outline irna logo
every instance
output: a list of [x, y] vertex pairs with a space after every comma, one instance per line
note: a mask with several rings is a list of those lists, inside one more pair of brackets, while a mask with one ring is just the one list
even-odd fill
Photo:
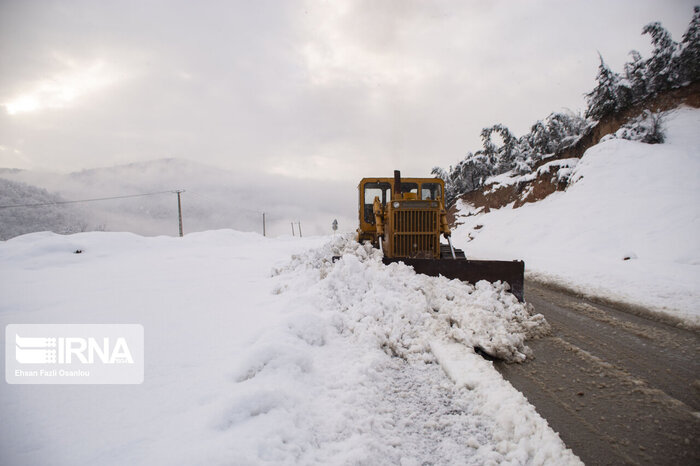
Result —
[[84, 364], [93, 364], [98, 361], [104, 364], [133, 364], [134, 360], [125, 338], [119, 337], [110, 341], [109, 336], [99, 339], [92, 337], [22, 337], [16, 333], [15, 337], [16, 347], [16, 361], [22, 364], [72, 364], [76, 362]]
[[6, 326], [5, 337], [5, 354], [6, 382], [13, 384], [139, 384], [143, 382], [144, 374], [144, 328], [138, 324], [11, 324]]

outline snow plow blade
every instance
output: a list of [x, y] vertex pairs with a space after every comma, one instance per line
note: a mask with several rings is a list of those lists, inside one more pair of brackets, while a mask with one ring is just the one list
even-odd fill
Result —
[[442, 276], [452, 279], [457, 279], [474, 284], [482, 279], [491, 282], [501, 281], [509, 283], [510, 291], [520, 302], [524, 302], [524, 261], [501, 261], [469, 260], [461, 258], [453, 259], [423, 259], [401, 258], [386, 258], [382, 261], [386, 264], [394, 262], [401, 262], [414, 268], [415, 272], [431, 276]]

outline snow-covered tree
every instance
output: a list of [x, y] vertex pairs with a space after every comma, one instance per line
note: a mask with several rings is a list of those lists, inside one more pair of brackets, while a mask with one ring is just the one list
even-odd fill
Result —
[[[482, 129], [481, 135], [483, 146], [482, 154], [486, 156], [496, 172], [504, 172], [512, 169], [517, 153], [517, 140], [506, 126], [498, 124]], [[492, 139], [494, 133], [498, 135], [502, 141], [502, 145], [498, 146]]]
[[624, 65], [626, 83], [630, 91], [632, 101], [641, 101], [649, 95], [646, 70], [646, 64], [641, 55], [638, 51], [633, 50], [628, 53], [632, 57], [632, 61], [628, 62]]
[[571, 113], [566, 113], [556, 112], [549, 115], [544, 122], [540, 121], [533, 125], [530, 132], [521, 139], [534, 150], [535, 157], [540, 158], [547, 154], [552, 154], [560, 151], [574, 144], [587, 129], [588, 125], [585, 119], [578, 115]]
[[650, 92], [655, 93], [673, 87], [673, 85], [679, 82], [679, 64], [676, 58], [679, 49], [679, 45], [672, 38], [669, 32], [658, 22], [653, 22], [644, 27], [642, 33], [650, 35], [653, 48], [652, 57], [646, 61], [646, 70], [649, 81], [648, 85]]
[[472, 191], [481, 187], [486, 179], [490, 176], [494, 174], [494, 166], [491, 159], [481, 151], [474, 153], [469, 152], [456, 166], [452, 166], [446, 171], [438, 167], [433, 168], [432, 173], [436, 176], [441, 177], [446, 183], [445, 192], [445, 199], [448, 204], [452, 203], [457, 197], [464, 193]]
[[[483, 129], [481, 133], [483, 148], [475, 153], [469, 153], [461, 162], [445, 171], [439, 167], [433, 168], [432, 173], [446, 181], [446, 199], [449, 204], [460, 195], [480, 188], [490, 176], [511, 172], [515, 174], [529, 173], [537, 162], [546, 156], [571, 146], [588, 130], [589, 124], [583, 117], [570, 113], [552, 113], [543, 121], [538, 121], [529, 133], [519, 138], [515, 137], [505, 125], [497, 124]], [[494, 135], [498, 136], [503, 143], [494, 142]]]
[[449, 175], [447, 171], [446, 171], [442, 168], [438, 166], [436, 166], [432, 168], [431, 173], [432, 175], [443, 180], [447, 179]]
[[5, 240], [23, 234], [39, 231], [51, 231], [62, 234], [76, 233], [87, 229], [88, 225], [78, 210], [70, 205], [55, 204], [62, 201], [60, 197], [45, 190], [23, 183], [0, 178], [0, 205], [4, 206], [32, 204], [47, 204], [33, 207], [5, 207], [0, 210], [0, 240]]
[[680, 46], [681, 50], [678, 57], [678, 64], [681, 84], [700, 80], [700, 6], [695, 6], [694, 11], [694, 15], [689, 25], [688, 29], [683, 36]]
[[586, 117], [599, 120], [606, 115], [620, 110], [630, 103], [629, 87], [620, 85], [620, 76], [611, 70], [604, 61], [599, 53], [600, 63], [596, 79], [598, 83], [591, 93], [586, 95], [588, 106]]

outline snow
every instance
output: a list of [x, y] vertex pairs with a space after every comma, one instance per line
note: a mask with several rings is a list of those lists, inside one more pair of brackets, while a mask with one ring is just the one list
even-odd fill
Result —
[[522, 395], [499, 376], [492, 363], [475, 354], [474, 346], [509, 360], [523, 360], [530, 354], [525, 341], [547, 333], [549, 325], [527, 305], [517, 302], [502, 284], [479, 283], [474, 286], [444, 278], [420, 276], [402, 264], [382, 265], [378, 252], [342, 237], [286, 238], [267, 239], [256, 234], [221, 230], [171, 237], [143, 237], [126, 233], [84, 233], [66, 236], [38, 232], [0, 243], [0, 323], [141, 323], [145, 328], [146, 359], [144, 384], [131, 386], [41, 385], [2, 385], [0, 392], [0, 464], [31, 464], [209, 464], [581, 464]]
[[[700, 197], [700, 110], [681, 107], [666, 117], [666, 143], [654, 145], [619, 139], [608, 140], [588, 149], [571, 174], [572, 184], [563, 192], [554, 193], [542, 201], [515, 209], [511, 206], [467, 217], [471, 206], [462, 205], [462, 215], [456, 220], [462, 223], [453, 234], [455, 244], [473, 258], [524, 259], [528, 277], [566, 286], [584, 294], [601, 296], [646, 307], [652, 311], [672, 316], [692, 326], [700, 325], [700, 309], [697, 305], [700, 295]], [[475, 231], [476, 224], [484, 226]]]
[[553, 168], [558, 168], [557, 177], [559, 180], [566, 179], [571, 175], [573, 169], [577, 164], [580, 159], [574, 158], [554, 160], [541, 165], [535, 172], [531, 172], [521, 175], [514, 174], [512, 171], [490, 177], [485, 181], [485, 186], [490, 186], [488, 191], [491, 192], [499, 188], [516, 184], [532, 181], [542, 174], [548, 172]]

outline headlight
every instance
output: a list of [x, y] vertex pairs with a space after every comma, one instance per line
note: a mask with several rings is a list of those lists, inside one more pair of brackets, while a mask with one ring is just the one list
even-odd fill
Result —
[[399, 208], [400, 204], [398, 201], [394, 201], [396, 202], [393, 202], [393, 207], [395, 208]]

